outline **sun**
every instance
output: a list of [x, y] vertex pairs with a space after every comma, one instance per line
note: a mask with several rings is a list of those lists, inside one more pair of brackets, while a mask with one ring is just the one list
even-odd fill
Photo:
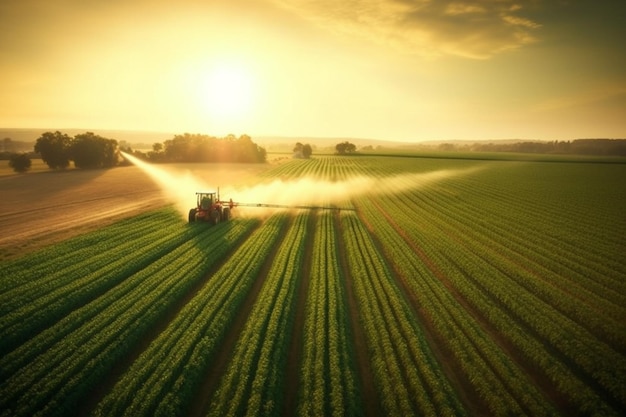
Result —
[[212, 117], [234, 121], [239, 121], [248, 117], [252, 109], [254, 94], [254, 88], [252, 76], [244, 67], [229, 65], [218, 65], [207, 72], [203, 92], [206, 109]]

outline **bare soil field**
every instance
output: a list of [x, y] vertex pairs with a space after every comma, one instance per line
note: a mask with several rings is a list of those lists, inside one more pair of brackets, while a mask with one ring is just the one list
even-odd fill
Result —
[[[145, 210], [156, 208], [169, 204], [159, 187], [148, 175], [135, 166], [121, 166], [112, 169], [90, 170], [45, 171], [16, 175], [0, 175], [0, 261], [11, 259], [45, 246], [94, 229]], [[211, 182], [224, 185], [239, 181], [270, 168], [273, 164], [188, 164], [179, 166], [169, 165], [162, 166], [183, 172], [188, 171], [200, 178], [210, 176]], [[194, 195], [189, 195], [189, 207], [194, 205]]]

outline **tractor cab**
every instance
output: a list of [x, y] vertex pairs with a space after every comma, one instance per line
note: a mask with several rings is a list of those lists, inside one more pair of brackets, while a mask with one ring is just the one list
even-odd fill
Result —
[[210, 191], [212, 192], [196, 192], [197, 198], [197, 207], [203, 210], [209, 210], [218, 200], [216, 192]]
[[217, 191], [204, 191], [196, 192], [197, 201], [196, 206], [189, 211], [189, 223], [200, 221], [209, 222], [213, 224], [216, 224], [221, 221], [226, 221], [230, 220], [230, 212], [231, 206], [224, 207], [219, 198], [219, 190]]

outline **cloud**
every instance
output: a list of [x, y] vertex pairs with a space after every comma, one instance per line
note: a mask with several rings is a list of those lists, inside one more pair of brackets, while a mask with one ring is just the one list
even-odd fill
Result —
[[466, 0], [462, 1], [448, 0], [441, 1], [429, 0], [321, 0], [317, 1], [303, 0], [273, 0], [279, 5], [328, 30], [366, 38], [384, 45], [389, 45], [405, 53], [414, 54], [429, 58], [451, 55], [477, 59], [486, 59], [503, 52], [521, 47], [537, 41], [534, 33], [541, 25], [530, 18], [522, 15], [527, 8], [536, 6], [538, 0]]
[[608, 83], [587, 89], [581, 89], [567, 95], [563, 95], [547, 99], [535, 105], [533, 110], [540, 113], [561, 110], [569, 110], [579, 108], [611, 108], [622, 112], [626, 107], [626, 83]]

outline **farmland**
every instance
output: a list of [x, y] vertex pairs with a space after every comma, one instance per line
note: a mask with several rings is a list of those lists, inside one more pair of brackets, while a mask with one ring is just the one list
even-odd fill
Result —
[[[258, 171], [248, 181], [263, 184], [279, 179], [287, 183], [304, 178], [339, 184], [357, 179], [344, 202], [313, 188], [324, 205], [338, 204], [343, 210], [275, 210], [265, 217], [243, 216], [214, 227], [185, 223], [175, 209], [151, 194], [153, 206], [32, 251], [3, 261], [0, 267], [0, 416], [60, 415], [196, 416], [249, 415], [410, 415], [461, 416], [465, 415], [600, 416], [623, 415], [626, 408], [626, 214], [626, 164], [570, 161], [545, 162], [373, 156], [339, 157], [329, 155], [307, 160], [292, 160]], [[14, 180], [27, 181], [19, 177], [2, 179], [1, 187]], [[55, 177], [38, 173], [39, 181]]]

